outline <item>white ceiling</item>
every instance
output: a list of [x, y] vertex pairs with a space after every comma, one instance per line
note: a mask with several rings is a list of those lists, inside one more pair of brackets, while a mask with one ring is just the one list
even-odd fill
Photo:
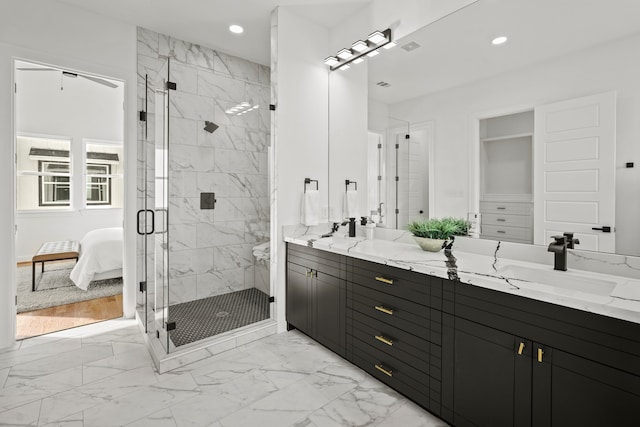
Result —
[[[475, 3], [399, 40], [398, 46], [371, 59], [369, 63], [370, 98], [389, 104], [468, 83], [590, 47], [595, 45], [640, 32], [640, 0], [480, 0]], [[422, 46], [409, 54], [398, 47], [414, 40]], [[501, 46], [492, 46], [490, 42], [497, 35], [509, 36], [509, 41]], [[384, 89], [374, 84], [383, 80], [392, 85]]]
[[[100, 14], [161, 33], [218, 50], [266, 65], [270, 65], [270, 21], [271, 11], [281, 5], [294, 6], [294, 12], [328, 28], [333, 27], [372, 0], [173, 0], [56, 0], [62, 3]], [[227, 28], [232, 24], [238, 24], [244, 27], [244, 33], [240, 35], [231, 34]]]

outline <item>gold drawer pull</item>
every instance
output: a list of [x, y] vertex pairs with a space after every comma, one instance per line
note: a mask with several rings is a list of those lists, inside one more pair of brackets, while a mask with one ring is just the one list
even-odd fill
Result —
[[386, 308], [383, 306], [375, 306], [374, 308], [379, 311], [389, 315], [393, 315], [393, 310], [391, 309]]
[[522, 355], [523, 351], [525, 347], [525, 344], [522, 342], [521, 342], [518, 349], [517, 353], [518, 355]]
[[393, 341], [392, 340], [380, 335], [376, 335], [375, 338], [375, 339], [389, 346], [391, 346], [393, 345]]
[[381, 282], [391, 285], [393, 285], [393, 280], [391, 279], [387, 279], [383, 277], [375, 277], [375, 280]]
[[542, 363], [543, 361], [543, 355], [544, 351], [540, 348], [538, 348], [537, 353], [537, 358], [538, 362]]
[[374, 365], [377, 370], [381, 372], [390, 377], [394, 376], [393, 375], [393, 371], [389, 369], [384, 368], [382, 365], [377, 364], [375, 365]]

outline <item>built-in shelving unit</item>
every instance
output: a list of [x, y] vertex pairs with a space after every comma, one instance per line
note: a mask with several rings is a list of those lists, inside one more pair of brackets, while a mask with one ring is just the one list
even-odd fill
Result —
[[480, 120], [480, 140], [481, 200], [480, 204], [481, 222], [481, 238], [526, 243], [532, 243], [533, 235], [532, 199], [533, 195], [533, 110], [520, 113], [507, 115]]

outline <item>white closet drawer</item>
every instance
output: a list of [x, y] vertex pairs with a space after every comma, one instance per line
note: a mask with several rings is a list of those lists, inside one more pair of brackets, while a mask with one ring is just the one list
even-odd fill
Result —
[[481, 229], [481, 237], [496, 239], [516, 239], [522, 241], [526, 241], [530, 242], [532, 239], [532, 227], [511, 227], [505, 226], [483, 225]]
[[532, 211], [532, 204], [528, 202], [490, 202], [480, 201], [480, 212], [484, 214], [491, 213], [498, 213], [520, 215], [531, 215]]
[[483, 227], [488, 225], [492, 225], [500, 227], [508, 226], [509, 227], [532, 227], [533, 219], [531, 215], [498, 214], [492, 213], [484, 213], [481, 218], [481, 223]]

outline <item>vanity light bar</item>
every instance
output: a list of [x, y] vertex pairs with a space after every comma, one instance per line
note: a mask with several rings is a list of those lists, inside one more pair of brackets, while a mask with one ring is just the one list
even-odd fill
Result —
[[363, 61], [364, 55], [372, 57], [378, 54], [378, 49], [383, 47], [387, 49], [396, 45], [392, 40], [392, 33], [390, 28], [383, 31], [376, 31], [370, 34], [366, 41], [360, 40], [353, 43], [350, 49], [342, 49], [334, 56], [330, 56], [324, 60], [324, 63], [329, 66], [331, 71], [339, 69], [345, 69], [350, 68], [348, 64], [352, 63], [357, 64]]

